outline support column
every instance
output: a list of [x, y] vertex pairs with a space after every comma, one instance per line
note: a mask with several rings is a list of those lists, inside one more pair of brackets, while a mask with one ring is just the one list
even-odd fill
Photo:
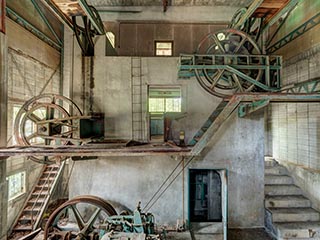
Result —
[[[0, 147], [6, 146], [7, 138], [7, 42], [6, 35], [0, 31]], [[7, 229], [7, 213], [8, 193], [6, 177], [6, 158], [0, 158], [0, 240], [6, 239]]]

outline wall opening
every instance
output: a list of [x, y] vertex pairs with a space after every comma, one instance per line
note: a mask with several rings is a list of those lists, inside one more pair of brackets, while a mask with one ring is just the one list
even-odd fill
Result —
[[171, 119], [174, 114], [181, 112], [181, 90], [179, 86], [149, 86], [148, 107], [149, 111], [150, 125], [150, 140], [154, 140], [165, 141], [170, 137], [171, 123]]
[[189, 212], [190, 222], [222, 222], [222, 185], [220, 175], [216, 170], [194, 169], [190, 169], [189, 174]]

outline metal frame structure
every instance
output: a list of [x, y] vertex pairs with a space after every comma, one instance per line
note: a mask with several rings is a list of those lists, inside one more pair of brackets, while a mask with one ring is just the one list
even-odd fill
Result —
[[278, 50], [289, 43], [311, 29], [320, 23], [320, 13], [319, 13], [314, 16], [298, 27], [292, 31], [284, 37], [272, 45], [268, 47], [267, 48], [267, 53], [271, 53], [270, 54]]
[[[212, 69], [219, 70], [226, 70], [230, 72], [264, 90], [274, 92], [280, 90], [281, 83], [280, 81], [282, 62], [281, 56], [253, 55], [238, 55], [222, 54], [214, 55], [194, 54], [196, 55], [181, 54], [179, 60], [179, 69], [178, 76], [184, 78], [189, 78], [195, 76], [196, 72], [193, 70], [208, 70]], [[252, 70], [250, 69], [258, 70], [262, 70], [264, 73], [265, 81], [263, 83], [254, 79], [248, 75], [244, 74], [241, 70]], [[212, 63], [209, 65], [200, 64], [203, 63], [203, 59], [205, 59], [207, 63]], [[271, 75], [275, 77], [271, 79]]]
[[60, 39], [50, 23], [44, 14], [41, 10], [37, 2], [35, 1], [37, 0], [31, 0], [31, 1], [37, 12], [38, 12], [42, 19], [43, 20], [50, 31], [56, 39], [60, 46], [62, 46], [63, 43], [62, 43], [61, 39]]
[[10, 19], [14, 21], [27, 30], [46, 43], [54, 48], [59, 51], [61, 51], [62, 45], [63, 44], [57, 43], [45, 34], [30, 23], [14, 11], [7, 6], [6, 9], [6, 14]]

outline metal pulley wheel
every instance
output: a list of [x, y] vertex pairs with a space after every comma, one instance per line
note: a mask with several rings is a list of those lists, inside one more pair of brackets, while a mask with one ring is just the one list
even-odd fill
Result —
[[[227, 65], [248, 65], [246, 56], [251, 55], [260, 55], [261, 53], [260, 49], [254, 40], [247, 34], [241, 31], [233, 29], [218, 30], [217, 32], [208, 34], [199, 44], [197, 50], [198, 55], [203, 55], [203, 57], [198, 59], [197, 65], [213, 65], [222, 66], [215, 69], [209, 68], [199, 69], [195, 69], [196, 78], [202, 87], [211, 94], [220, 97], [226, 97], [232, 95], [236, 92], [249, 92], [253, 90], [255, 86], [238, 75], [229, 71], [224, 67]], [[262, 73], [262, 69], [254, 69], [249, 67], [245, 67], [242, 69], [238, 70], [257, 81], [261, 80]], [[206, 57], [206, 55], [220, 55], [214, 63], [212, 63], [212, 58]], [[260, 58], [256, 57], [255, 62], [251, 62], [250, 64], [260, 64]], [[244, 56], [237, 58], [235, 61], [235, 55]]]
[[[14, 125], [14, 136], [17, 143], [23, 146], [55, 146], [71, 144], [72, 142], [72, 137], [74, 128], [72, 124], [74, 119], [78, 116], [82, 116], [82, 112], [74, 102], [66, 97], [54, 94], [44, 94], [32, 98], [23, 105], [17, 114]], [[37, 157], [33, 156], [29, 159], [42, 163], [51, 163], [62, 159], [59, 157]]]
[[99, 233], [98, 228], [99, 224], [103, 223], [106, 218], [112, 216], [117, 215], [116, 211], [111, 204], [104, 200], [95, 196], [86, 195], [82, 196], [79, 196], [68, 201], [63, 204], [54, 211], [50, 216], [45, 226], [44, 233], [44, 239], [53, 240], [71, 240], [75, 239], [79, 240], [86, 239], [98, 239]]

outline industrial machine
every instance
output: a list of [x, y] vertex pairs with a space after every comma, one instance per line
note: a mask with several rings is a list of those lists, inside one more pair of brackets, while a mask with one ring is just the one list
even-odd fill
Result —
[[98, 197], [89, 195], [84, 196], [79, 196], [66, 202], [56, 209], [50, 216], [46, 224], [44, 231], [44, 239], [53, 240], [70, 240], [74, 239], [107, 240], [121, 240], [151, 240], [162, 239], [161, 234], [156, 234], [154, 216], [150, 213], [141, 213], [140, 202], [135, 210], [132, 214], [127, 211], [122, 211], [119, 215], [113, 206], [108, 202]]
[[267, 10], [263, 5], [268, 3], [261, 0], [256, 0], [247, 8], [240, 8], [234, 15], [230, 24], [227, 29], [219, 30], [204, 37], [197, 47], [195, 54], [181, 54], [180, 59], [178, 77], [183, 79], [195, 76], [201, 87], [211, 94], [222, 98], [229, 97], [236, 93], [261, 92], [277, 92], [281, 91], [281, 80], [282, 56], [268, 55], [268, 47], [273, 37], [266, 39], [266, 32], [273, 24], [284, 16], [289, 14], [298, 1], [279, 1], [279, 6], [271, 10]]
[[[79, 145], [97, 139], [104, 137], [104, 115], [100, 113], [95, 113], [85, 116], [77, 105], [70, 99], [60, 95], [52, 94], [43, 94], [32, 98], [23, 105], [17, 114], [15, 119], [14, 128], [15, 129], [14, 136], [17, 143], [22, 146], [52, 146], [50, 147], [65, 145]], [[39, 157], [33, 156], [29, 158], [37, 162], [46, 163], [56, 162], [58, 157]]]

